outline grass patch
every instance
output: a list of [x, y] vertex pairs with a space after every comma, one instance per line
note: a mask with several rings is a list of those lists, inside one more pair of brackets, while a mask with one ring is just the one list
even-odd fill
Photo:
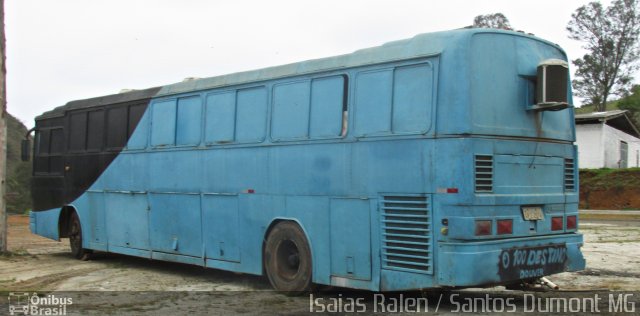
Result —
[[[619, 221], [623, 221], [640, 220], [640, 215], [630, 214], [592, 214], [580, 213], [579, 217], [581, 221], [582, 220], [604, 220]], [[580, 228], [581, 230], [586, 228], [581, 227]]]
[[26, 249], [22, 248], [19, 248], [12, 251], [8, 251], [0, 253], [0, 258], [8, 259], [18, 257], [30, 256], [30, 255]]
[[580, 169], [580, 183], [581, 189], [585, 190], [604, 189], [604, 190], [611, 189], [636, 188], [640, 187], [640, 168], [617, 169], [604, 168], [600, 169]]

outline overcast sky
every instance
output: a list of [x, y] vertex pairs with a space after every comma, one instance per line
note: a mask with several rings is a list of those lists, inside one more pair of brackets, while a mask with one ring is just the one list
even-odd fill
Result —
[[125, 88], [139, 89], [177, 82], [187, 77], [206, 77], [346, 53], [362, 48], [376, 46], [389, 41], [408, 38], [420, 33], [453, 29], [471, 25], [474, 17], [481, 14], [500, 12], [506, 15], [515, 29], [528, 32], [561, 45], [572, 60], [582, 55], [581, 44], [567, 38], [566, 25], [575, 9], [590, 1], [572, 0], [542, 0], [530, 1], [502, 0], [468, 1], [456, 0], [434, 1], [375, 1], [371, 0], [271, 1], [129, 0], [90, 1], [86, 0], [5, 0], [6, 13], [8, 110], [31, 128], [35, 116], [69, 101], [115, 93]]

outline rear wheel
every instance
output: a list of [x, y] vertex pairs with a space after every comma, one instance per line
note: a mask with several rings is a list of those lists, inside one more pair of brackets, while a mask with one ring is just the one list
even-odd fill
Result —
[[309, 291], [311, 288], [312, 272], [312, 261], [310, 248], [306, 237], [304, 233], [298, 225], [292, 222], [281, 222], [274, 227], [267, 238], [264, 256], [266, 272], [270, 282], [276, 290], [286, 292], [289, 294], [296, 294]]
[[73, 256], [77, 259], [85, 261], [91, 259], [92, 252], [90, 249], [86, 249], [82, 247], [82, 229], [79, 218], [75, 212], [72, 212], [69, 224], [69, 237], [71, 252]]

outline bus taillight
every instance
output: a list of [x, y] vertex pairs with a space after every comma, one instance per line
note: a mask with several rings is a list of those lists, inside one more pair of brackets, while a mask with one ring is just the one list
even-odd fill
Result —
[[567, 229], [571, 229], [572, 230], [577, 228], [577, 216], [575, 215], [570, 215], [572, 216], [567, 216]]
[[513, 233], [513, 220], [509, 219], [506, 219], [502, 220], [497, 220], [497, 233], [498, 235], [511, 234]]
[[563, 228], [563, 217], [552, 217], [551, 222], [551, 230], [554, 231], [562, 230]]
[[489, 220], [477, 220], [475, 226], [475, 234], [476, 236], [480, 236], [491, 235], [492, 228], [491, 221]]

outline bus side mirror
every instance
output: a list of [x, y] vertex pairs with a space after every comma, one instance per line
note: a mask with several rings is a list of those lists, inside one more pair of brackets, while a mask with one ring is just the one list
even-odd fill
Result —
[[30, 140], [28, 139], [23, 139], [21, 143], [21, 160], [26, 162], [30, 160], [31, 146]]

